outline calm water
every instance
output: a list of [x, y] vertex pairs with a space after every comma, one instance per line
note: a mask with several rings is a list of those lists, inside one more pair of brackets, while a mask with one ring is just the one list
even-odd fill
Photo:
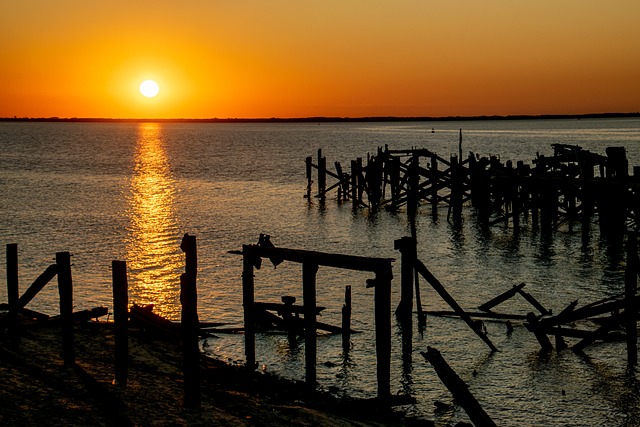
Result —
[[[241, 257], [226, 252], [256, 242], [260, 233], [270, 234], [276, 246], [368, 256], [399, 258], [392, 241], [409, 234], [405, 214], [355, 212], [330, 200], [322, 207], [305, 199], [304, 158], [322, 148], [330, 164], [336, 160], [344, 163], [386, 144], [391, 148], [425, 147], [445, 157], [458, 151], [458, 129], [463, 129], [463, 150], [530, 163], [537, 153], [552, 155], [551, 143], [573, 144], [603, 155], [607, 146], [625, 146], [631, 165], [640, 165], [640, 119], [539, 121], [311, 124], [142, 124], [0, 123], [0, 242], [19, 244], [21, 291], [54, 260], [55, 251], [71, 251], [76, 309], [110, 305], [111, 260], [120, 259], [128, 262], [131, 302], [156, 304], [156, 312], [179, 319], [179, 275], [183, 270], [183, 256], [178, 246], [184, 232], [197, 235], [199, 258], [199, 318], [241, 326]], [[420, 403], [405, 410], [452, 424], [467, 417], [460, 408], [434, 415], [433, 400], [451, 402], [451, 396], [419, 353], [431, 345], [439, 349], [499, 425], [550, 426], [640, 425], [638, 372], [626, 372], [625, 344], [605, 344], [588, 347], [585, 358], [568, 351], [541, 356], [536, 339], [519, 324], [509, 336], [503, 324], [486, 322], [490, 338], [501, 351], [494, 354], [459, 320], [430, 317], [425, 332], [415, 334], [411, 361], [400, 358], [400, 338], [394, 320], [392, 392], [412, 393]], [[447, 223], [445, 207], [435, 223], [425, 211], [417, 220], [419, 256], [464, 308], [471, 309], [518, 283], [527, 282], [526, 290], [556, 312], [577, 298], [583, 304], [622, 291], [624, 258], [599, 240], [596, 223], [589, 244], [583, 244], [579, 234], [560, 229], [549, 242], [526, 229], [516, 239], [504, 225], [481, 232], [468, 209], [461, 228]], [[320, 320], [339, 325], [344, 285], [353, 285], [353, 328], [363, 332], [353, 336], [353, 346], [348, 358], [342, 354], [340, 336], [319, 337], [318, 378], [321, 387], [336, 386], [354, 396], [375, 397], [375, 362], [373, 326], [373, 291], [364, 287], [370, 275], [321, 268], [318, 274], [318, 304], [327, 307]], [[304, 378], [304, 343], [290, 344], [285, 335], [259, 335], [256, 356], [265, 369], [296, 379]], [[257, 300], [278, 302], [281, 295], [295, 295], [301, 303], [301, 266], [285, 263], [275, 269], [266, 261], [256, 275]], [[206, 352], [224, 360], [243, 361], [242, 336], [224, 336], [203, 342]], [[57, 309], [57, 289], [50, 284], [29, 306], [54, 315]], [[422, 302], [429, 309], [447, 309], [433, 290], [422, 287]], [[501, 311], [524, 314], [531, 309], [516, 297], [498, 307]], [[392, 307], [398, 303], [399, 265], [396, 261]], [[0, 285], [0, 300], [6, 300], [6, 289]]]

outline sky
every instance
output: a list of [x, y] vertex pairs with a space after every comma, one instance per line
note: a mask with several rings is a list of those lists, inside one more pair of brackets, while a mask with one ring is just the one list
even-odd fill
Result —
[[[428, 0], [325, 0], [321, 1], [253, 0], [224, 1], [210, 0], [109, 0], [0, 0], [0, 117], [181, 118], [360, 117], [382, 116], [423, 117], [502, 115], [574, 114], [640, 111], [640, 0], [483, 0], [432, 1]], [[143, 97], [137, 87], [146, 79], [154, 79], [161, 89], [154, 98]]]

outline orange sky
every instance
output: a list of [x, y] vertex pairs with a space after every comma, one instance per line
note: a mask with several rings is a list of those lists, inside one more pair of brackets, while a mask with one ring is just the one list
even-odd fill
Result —
[[[406, 1], [372, 0], [275, 1], [161, 0], [94, 1], [76, 0], [0, 0], [0, 116], [60, 117], [159, 118], [361, 116], [411, 116], [557, 114], [640, 111], [640, 0], [544, 0], [530, 1], [498, 0]], [[140, 96], [137, 86], [146, 78], [155, 79], [161, 87], [159, 96], [149, 99]]]

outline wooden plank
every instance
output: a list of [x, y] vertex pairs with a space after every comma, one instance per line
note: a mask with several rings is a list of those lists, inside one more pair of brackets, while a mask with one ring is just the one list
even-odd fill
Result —
[[415, 267], [418, 271], [436, 291], [450, 306], [489, 347], [493, 351], [498, 351], [491, 341], [487, 336], [446, 290], [442, 284], [436, 279], [422, 262], [418, 259], [415, 259]]
[[243, 245], [242, 255], [247, 255], [264, 258], [280, 258], [287, 261], [302, 263], [309, 262], [322, 266], [361, 271], [369, 271], [374, 272], [380, 269], [381, 265], [395, 260], [391, 258], [378, 258], [347, 255], [292, 249], [263, 247], [255, 245]]
[[438, 376], [451, 393], [456, 401], [465, 411], [474, 425], [486, 427], [497, 426], [494, 422], [484, 410], [470, 391], [467, 385], [448, 364], [439, 351], [431, 347], [427, 347], [427, 352], [421, 352], [422, 356], [433, 366]]
[[25, 307], [37, 294], [48, 283], [54, 278], [57, 273], [57, 268], [56, 264], [52, 264], [36, 279], [18, 300], [18, 307], [21, 308]]
[[511, 298], [521, 289], [527, 284], [523, 283], [518, 285], [515, 285], [510, 289], [490, 300], [479, 306], [478, 305], [478, 309], [482, 311], [490, 311], [490, 309]]

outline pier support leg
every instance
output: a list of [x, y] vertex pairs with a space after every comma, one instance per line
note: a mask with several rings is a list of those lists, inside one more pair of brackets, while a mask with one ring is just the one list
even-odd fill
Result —
[[112, 265], [113, 301], [114, 323], [115, 345], [115, 377], [114, 384], [124, 387], [127, 383], [128, 375], [128, 286], [126, 266], [126, 262], [113, 260]]
[[70, 252], [57, 252], [56, 259], [58, 278], [58, 286], [60, 301], [60, 309], [62, 336], [63, 358], [65, 366], [73, 366], [75, 362], [74, 333], [73, 318], [73, 290], [70, 257]]

